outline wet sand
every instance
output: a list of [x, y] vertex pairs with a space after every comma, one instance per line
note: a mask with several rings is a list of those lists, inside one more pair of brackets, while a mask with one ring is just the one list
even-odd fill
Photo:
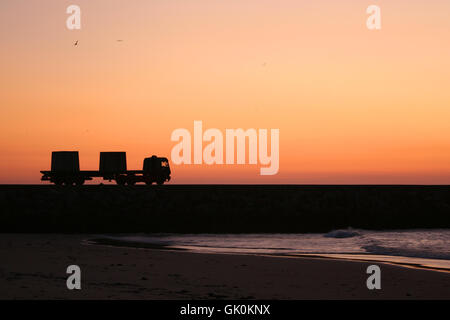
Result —
[[[318, 258], [289, 258], [243, 255], [193, 253], [179, 250], [174, 251], [157, 248], [136, 248], [86, 244], [84, 240], [96, 238], [96, 235], [15, 234], [0, 234], [0, 299], [450, 299], [450, 273], [406, 268], [387, 264], [375, 263], [381, 267], [381, 290], [368, 290], [366, 286], [366, 268], [372, 263]], [[66, 267], [73, 264], [79, 265], [82, 273], [81, 290], [68, 290], [66, 286]]]

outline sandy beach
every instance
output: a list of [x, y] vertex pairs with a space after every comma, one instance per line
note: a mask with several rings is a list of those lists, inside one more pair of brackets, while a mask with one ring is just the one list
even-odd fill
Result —
[[[382, 290], [368, 290], [366, 286], [366, 268], [371, 263], [350, 261], [313, 258], [289, 258], [243, 255], [208, 254], [154, 249], [149, 249], [86, 244], [85, 240], [95, 238], [95, 235], [15, 234], [0, 234], [0, 299], [450, 299], [450, 273], [408, 268], [379, 263], [382, 274]], [[74, 264], [80, 266], [82, 274], [82, 290], [67, 290], [66, 285], [66, 267]]]

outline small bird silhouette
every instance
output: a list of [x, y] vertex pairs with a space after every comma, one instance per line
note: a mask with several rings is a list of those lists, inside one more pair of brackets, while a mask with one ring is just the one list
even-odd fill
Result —
[[74, 46], [77, 46], [78, 44], [78, 39], [74, 44]]
[[123, 40], [119, 39], [120, 40], [115, 40], [118, 42], [123, 42]]

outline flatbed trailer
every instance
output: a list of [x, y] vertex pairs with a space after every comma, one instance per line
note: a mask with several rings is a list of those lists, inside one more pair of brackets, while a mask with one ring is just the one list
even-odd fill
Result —
[[[121, 173], [110, 173], [106, 174], [99, 171], [86, 170], [82, 170], [82, 171], [66, 173], [59, 172], [45, 171], [40, 171], [43, 175], [41, 179], [43, 181], [49, 181], [54, 182], [57, 184], [62, 184], [69, 180], [76, 184], [82, 184], [86, 181], [92, 180], [94, 178], [102, 178], [110, 181], [115, 180], [123, 176], [126, 177], [143, 175], [144, 174], [143, 170], [129, 170], [125, 172]], [[76, 183], [82, 180], [83, 180], [83, 183]]]
[[143, 170], [126, 170], [126, 157], [125, 152], [104, 152], [100, 153], [100, 170], [79, 170], [78, 152], [72, 152], [61, 151], [52, 153], [52, 170], [47, 170], [39, 171], [43, 174], [41, 180], [51, 182], [57, 185], [82, 185], [86, 181], [92, 180], [94, 178], [102, 178], [103, 180], [114, 181], [119, 185], [133, 185], [139, 182], [143, 182], [150, 185], [154, 182], [161, 185], [166, 181], [170, 181], [170, 168], [167, 158], [161, 158], [154, 156], [144, 159]]

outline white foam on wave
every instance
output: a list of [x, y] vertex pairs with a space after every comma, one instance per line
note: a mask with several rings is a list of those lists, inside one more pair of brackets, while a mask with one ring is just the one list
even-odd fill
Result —
[[367, 253], [379, 255], [399, 256], [408, 257], [422, 258], [431, 259], [441, 259], [450, 260], [450, 254], [445, 252], [427, 251], [420, 249], [408, 248], [394, 247], [396, 248], [390, 247], [386, 247], [379, 245], [374, 244], [370, 245], [362, 246], [362, 248], [366, 250]]

